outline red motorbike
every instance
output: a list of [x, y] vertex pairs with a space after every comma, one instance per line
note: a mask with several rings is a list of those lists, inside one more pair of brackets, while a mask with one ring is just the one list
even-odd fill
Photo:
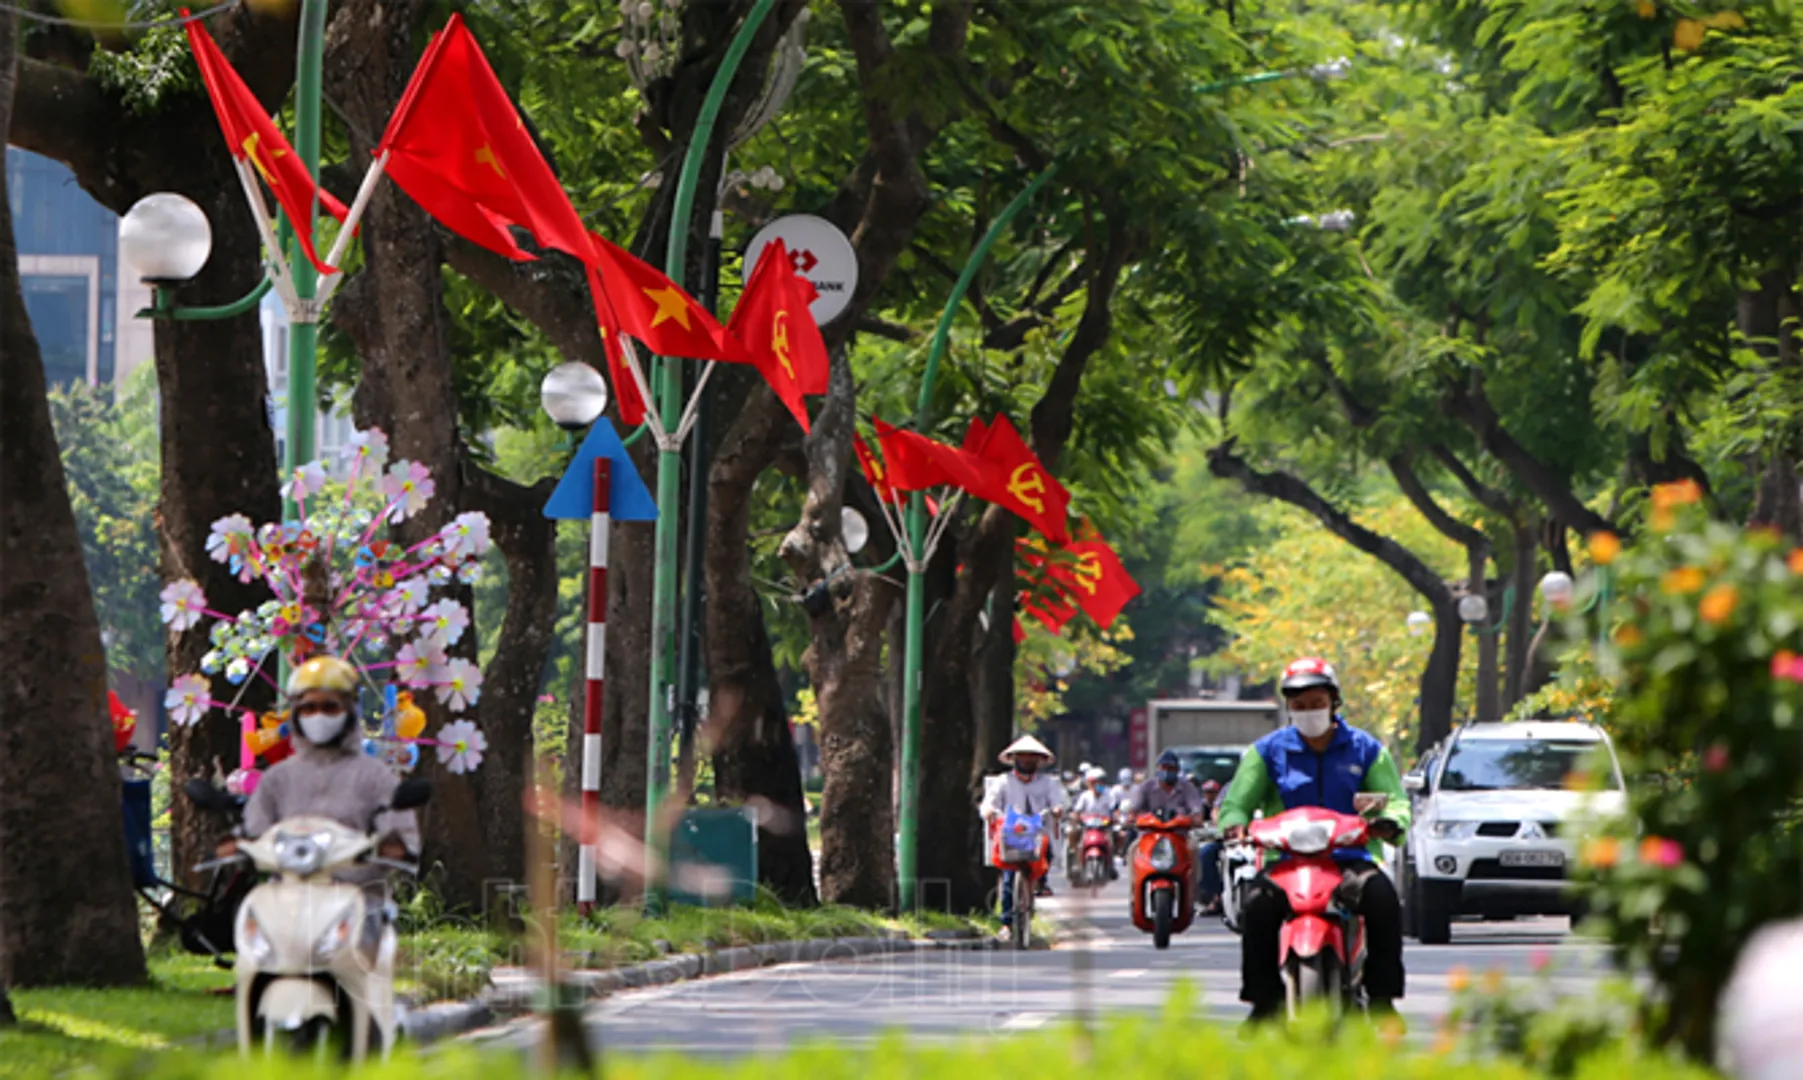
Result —
[[1132, 855], [1132, 917], [1136, 928], [1152, 933], [1156, 949], [1167, 949], [1172, 934], [1182, 932], [1190, 925], [1194, 907], [1195, 874], [1194, 857], [1189, 834], [1195, 823], [1187, 816], [1171, 816], [1169, 810], [1155, 814], [1140, 814], [1135, 821], [1139, 834], [1134, 843]]
[[1324, 999], [1336, 1014], [1359, 1008], [1362, 998], [1366, 944], [1363, 920], [1340, 904], [1336, 894], [1345, 874], [1333, 857], [1336, 850], [1363, 848], [1369, 838], [1367, 820], [1318, 807], [1299, 807], [1251, 823], [1248, 836], [1255, 845], [1284, 856], [1265, 871], [1264, 877], [1288, 896], [1291, 914], [1279, 933], [1279, 956], [1291, 1018], [1310, 1002]]
[[1081, 833], [1079, 841], [1078, 884], [1089, 885], [1099, 885], [1107, 881], [1112, 855], [1111, 821], [1107, 815], [1084, 815], [1081, 820]]

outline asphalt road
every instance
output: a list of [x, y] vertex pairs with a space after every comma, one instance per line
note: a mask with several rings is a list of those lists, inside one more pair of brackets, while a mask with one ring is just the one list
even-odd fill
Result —
[[[676, 1052], [724, 1057], [779, 1050], [800, 1043], [865, 1044], [893, 1031], [913, 1039], [940, 1040], [1028, 1031], [1085, 1014], [1157, 1010], [1180, 979], [1189, 979], [1200, 993], [1198, 1012], [1224, 1023], [1238, 1023], [1245, 1011], [1237, 999], [1239, 939], [1214, 919], [1200, 920], [1161, 953], [1129, 921], [1125, 888], [1116, 882], [1094, 896], [1042, 900], [1042, 910], [1065, 924], [1065, 941], [1058, 949], [1022, 952], [930, 950], [838, 962], [785, 965], [615, 995], [590, 1007], [586, 1018], [593, 1038], [609, 1053]], [[1508, 977], [1525, 977], [1547, 962], [1560, 993], [1582, 993], [1606, 972], [1600, 948], [1571, 936], [1565, 919], [1525, 919], [1506, 923], [1458, 922], [1450, 946], [1406, 945], [1409, 994], [1399, 1005], [1415, 1038], [1428, 1038], [1451, 1004], [1451, 981], [1459, 968], [1476, 977], [1495, 968]], [[528, 1023], [485, 1036], [496, 1047], [523, 1047], [535, 1034]]]

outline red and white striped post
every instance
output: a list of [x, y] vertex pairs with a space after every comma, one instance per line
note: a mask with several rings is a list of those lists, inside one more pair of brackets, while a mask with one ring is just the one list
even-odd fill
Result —
[[610, 522], [610, 460], [598, 455], [593, 462], [594, 473], [589, 556], [588, 613], [585, 675], [584, 730], [582, 750], [581, 795], [583, 827], [578, 862], [577, 900], [579, 912], [585, 915], [592, 911], [596, 900], [602, 747], [602, 723], [605, 665], [607, 574]]

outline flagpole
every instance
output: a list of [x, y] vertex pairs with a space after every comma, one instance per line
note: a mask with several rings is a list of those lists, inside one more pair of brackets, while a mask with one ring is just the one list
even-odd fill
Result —
[[[900, 903], [903, 910], [912, 910], [918, 905], [919, 785], [922, 712], [921, 687], [924, 638], [924, 593], [926, 520], [923, 493], [917, 491], [911, 496], [907, 522], [910, 546], [917, 556], [908, 565], [903, 686], [903, 722], [900, 815], [898, 850]], [[946, 302], [932, 340], [918, 398], [914, 427], [923, 434], [931, 415], [931, 404], [938, 368], [946, 349], [951, 325], [977, 271], [1002, 232], [1055, 173], [1056, 163], [1046, 168], [1004, 208], [971, 253]]]
[[[682, 449], [678, 435], [684, 410], [680, 359], [660, 357], [659, 400], [654, 403], [668, 438], [660, 439], [657, 484], [658, 515], [655, 527], [646, 788], [646, 842], [649, 860], [661, 863], [668, 844], [659, 823], [663, 804], [668, 792], [671, 763], [671, 726], [673, 641], [678, 583], [680, 492]], [[774, 0], [756, 0], [730, 43], [701, 106], [686, 151], [673, 202], [665, 262], [666, 276], [680, 284], [687, 279], [687, 250], [697, 186], [724, 98], [754, 37], [774, 5]], [[655, 913], [664, 907], [665, 882], [657, 882], [646, 890], [646, 907]]]
[[[302, 251], [299, 238], [301, 228], [311, 229], [312, 221], [295, 223], [289, 256], [289, 270], [294, 296], [289, 308], [289, 357], [286, 402], [285, 476], [291, 477], [296, 469], [314, 460], [316, 453], [316, 367], [318, 306], [316, 302], [318, 271]], [[323, 40], [328, 0], [303, 0], [300, 17], [295, 104], [296, 121], [294, 149], [316, 185], [319, 172]], [[298, 512], [294, 499], [284, 498], [284, 520], [294, 520]]]

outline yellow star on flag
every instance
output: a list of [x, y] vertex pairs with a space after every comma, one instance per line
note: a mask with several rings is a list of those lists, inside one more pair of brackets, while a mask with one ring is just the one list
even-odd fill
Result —
[[657, 290], [643, 289], [644, 294], [658, 305], [650, 327], [654, 329], [666, 321], [674, 320], [686, 331], [691, 329], [690, 314], [687, 300], [673, 284]]

